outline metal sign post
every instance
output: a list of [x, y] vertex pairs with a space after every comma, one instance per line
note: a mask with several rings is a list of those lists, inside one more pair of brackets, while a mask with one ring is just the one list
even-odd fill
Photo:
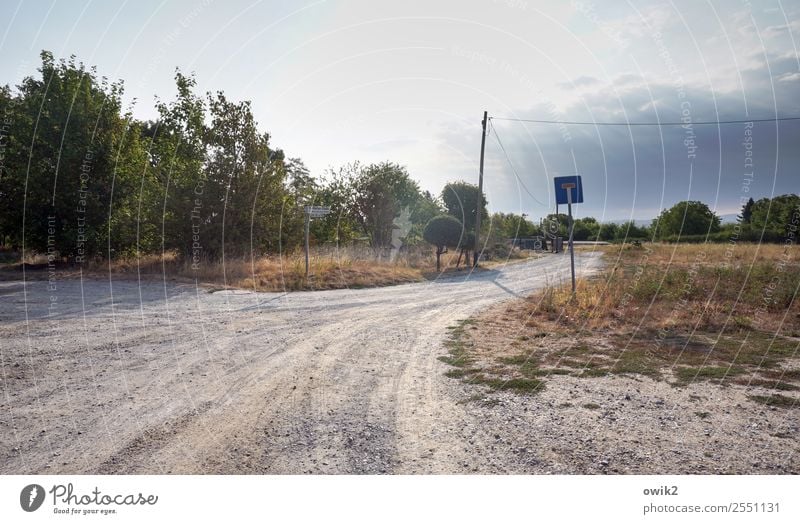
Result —
[[567, 190], [567, 196], [568, 208], [569, 226], [568, 245], [570, 253], [571, 274], [572, 284], [572, 293], [575, 294], [576, 290], [574, 259], [573, 238], [573, 232], [572, 201], [571, 189], [575, 187], [576, 184], [566, 183], [561, 186]]
[[581, 176], [568, 176], [554, 178], [555, 186], [556, 200], [557, 204], [566, 203], [568, 207], [569, 226], [568, 243], [570, 254], [572, 289], [573, 296], [576, 290], [574, 259], [573, 233], [574, 225], [572, 213], [572, 203], [583, 203], [583, 196], [581, 180]]
[[304, 206], [305, 220], [305, 243], [304, 241], [305, 249], [305, 278], [308, 279], [309, 273], [309, 242], [310, 222], [311, 218], [320, 218], [326, 216], [331, 211], [329, 206]]

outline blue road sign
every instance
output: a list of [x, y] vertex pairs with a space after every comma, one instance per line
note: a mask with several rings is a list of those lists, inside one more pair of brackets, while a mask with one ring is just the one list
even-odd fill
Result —
[[563, 177], [554, 177], [556, 204], [567, 204], [568, 200], [567, 191], [571, 191], [572, 204], [583, 203], [583, 194], [582, 189], [581, 176], [563, 176]]

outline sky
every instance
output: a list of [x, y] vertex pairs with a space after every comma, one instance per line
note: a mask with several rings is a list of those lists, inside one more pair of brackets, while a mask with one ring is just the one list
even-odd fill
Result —
[[[0, 1], [0, 84], [16, 85], [25, 76], [36, 75], [41, 49], [49, 50], [59, 59], [73, 55], [111, 80], [125, 80], [125, 99], [137, 118], [154, 119], [154, 100], [173, 98], [175, 68], [196, 75], [199, 92], [223, 90], [230, 99], [251, 100], [259, 125], [289, 157], [300, 157], [316, 176], [356, 159], [362, 163], [391, 161], [405, 166], [422, 188], [438, 194], [447, 181], [478, 182], [482, 112], [489, 114], [483, 183], [491, 211], [525, 213], [535, 219], [555, 210], [553, 176], [581, 175], [585, 202], [575, 206], [575, 216], [593, 216], [603, 221], [648, 220], [680, 200], [703, 200], [720, 215], [736, 214], [744, 200], [800, 191], [800, 121], [704, 125], [699, 122], [800, 116], [800, 0], [733, 1], [419, 0], [316, 0], [56, 1]], [[604, 126], [597, 123], [686, 122], [685, 126]], [[581, 121], [593, 125], [539, 124], [518, 120]]]

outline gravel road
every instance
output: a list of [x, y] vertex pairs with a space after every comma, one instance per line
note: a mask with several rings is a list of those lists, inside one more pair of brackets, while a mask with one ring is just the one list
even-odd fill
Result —
[[[2, 398], [0, 402], [0, 473], [112, 473], [434, 473], [474, 471], [520, 471], [517, 455], [497, 456], [476, 442], [464, 428], [481, 428], [482, 415], [459, 401], [469, 394], [460, 383], [442, 376], [448, 366], [438, 361], [447, 326], [493, 303], [525, 294], [551, 281], [568, 278], [569, 257], [550, 255], [474, 274], [394, 287], [281, 294], [215, 291], [193, 286], [158, 282], [84, 280], [0, 282], [0, 319]], [[600, 267], [599, 255], [583, 254], [576, 259], [579, 273], [588, 275]]]

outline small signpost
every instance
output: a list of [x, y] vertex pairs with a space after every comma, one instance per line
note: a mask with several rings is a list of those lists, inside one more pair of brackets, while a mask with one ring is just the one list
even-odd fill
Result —
[[583, 203], [583, 198], [582, 185], [580, 176], [567, 176], [563, 177], [554, 177], [556, 202], [558, 204], [562, 204], [566, 203], [568, 206], [569, 226], [568, 243], [570, 254], [572, 289], [574, 295], [576, 287], [574, 261], [573, 232], [572, 204]]
[[305, 277], [308, 278], [309, 274], [309, 238], [310, 220], [313, 218], [320, 218], [325, 216], [331, 212], [330, 206], [304, 206], [305, 218]]

